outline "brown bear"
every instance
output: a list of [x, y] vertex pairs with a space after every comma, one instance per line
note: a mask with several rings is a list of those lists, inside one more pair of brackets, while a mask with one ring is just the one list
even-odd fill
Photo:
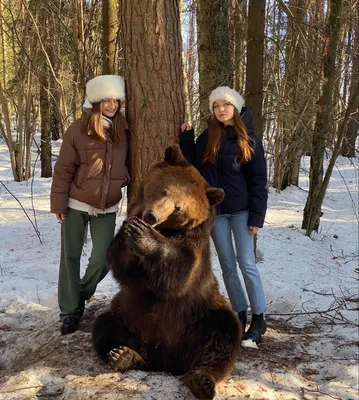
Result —
[[116, 372], [131, 369], [165, 371], [175, 374], [184, 374], [183, 381], [199, 399], [213, 399], [215, 395], [215, 384], [228, 376], [237, 360], [242, 334], [238, 319], [225, 299], [219, 292], [218, 285], [211, 268], [209, 239], [215, 213], [214, 206], [224, 199], [223, 189], [209, 187], [196, 169], [185, 160], [178, 145], [166, 149], [164, 161], [153, 166], [140, 186], [135, 202], [128, 210], [129, 218], [124, 221], [108, 250], [108, 262], [114, 277], [120, 284], [120, 291], [112, 300], [110, 310], [98, 316], [94, 324], [92, 340], [96, 351]]

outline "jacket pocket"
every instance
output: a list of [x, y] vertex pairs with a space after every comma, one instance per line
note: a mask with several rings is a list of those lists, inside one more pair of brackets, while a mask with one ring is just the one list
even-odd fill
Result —
[[75, 184], [77, 187], [81, 187], [83, 182], [86, 175], [86, 167], [85, 165], [81, 165], [78, 170], [76, 176], [75, 180]]

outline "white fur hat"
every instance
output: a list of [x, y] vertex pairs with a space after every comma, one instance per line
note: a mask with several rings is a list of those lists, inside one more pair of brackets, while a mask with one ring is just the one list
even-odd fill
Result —
[[84, 106], [84, 108], [86, 103], [86, 108], [90, 108], [91, 104], [94, 103], [100, 102], [105, 99], [110, 99], [125, 100], [125, 86], [124, 81], [122, 77], [117, 75], [101, 75], [94, 78], [87, 82], [86, 87], [86, 95], [87, 97]]
[[218, 100], [226, 100], [230, 102], [237, 110], [239, 112], [240, 112], [243, 106], [244, 102], [244, 100], [240, 94], [236, 91], [228, 87], [218, 87], [212, 91], [209, 97], [209, 104], [210, 112], [213, 113], [213, 103]]

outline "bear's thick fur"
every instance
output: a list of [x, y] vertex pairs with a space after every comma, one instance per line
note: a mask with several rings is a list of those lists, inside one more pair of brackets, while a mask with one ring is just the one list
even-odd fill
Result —
[[164, 161], [155, 165], [141, 184], [135, 201], [129, 209], [129, 218], [125, 221], [109, 247], [108, 262], [114, 276], [122, 288], [112, 301], [110, 310], [98, 316], [93, 328], [93, 344], [100, 357], [116, 370], [139, 369], [166, 371], [176, 374], [184, 374], [184, 382], [199, 399], [212, 399], [215, 395], [215, 384], [230, 374], [237, 358], [242, 334], [237, 317], [224, 297], [219, 293], [218, 285], [211, 268], [209, 238], [215, 215], [214, 205], [223, 200], [223, 190], [209, 187], [196, 169], [185, 160], [178, 146], [174, 145], [166, 150]]

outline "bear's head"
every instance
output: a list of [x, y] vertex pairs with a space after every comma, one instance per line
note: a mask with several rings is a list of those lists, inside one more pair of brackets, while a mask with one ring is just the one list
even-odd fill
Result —
[[149, 224], [157, 229], [191, 229], [199, 225], [208, 219], [210, 215], [212, 206], [221, 202], [224, 198], [224, 192], [222, 189], [210, 187], [199, 173], [196, 168], [186, 161], [178, 145], [174, 145], [166, 149], [164, 160], [152, 167], [145, 178], [140, 185], [135, 200], [128, 210], [128, 215], [132, 216], [136, 215], [144, 220]]

